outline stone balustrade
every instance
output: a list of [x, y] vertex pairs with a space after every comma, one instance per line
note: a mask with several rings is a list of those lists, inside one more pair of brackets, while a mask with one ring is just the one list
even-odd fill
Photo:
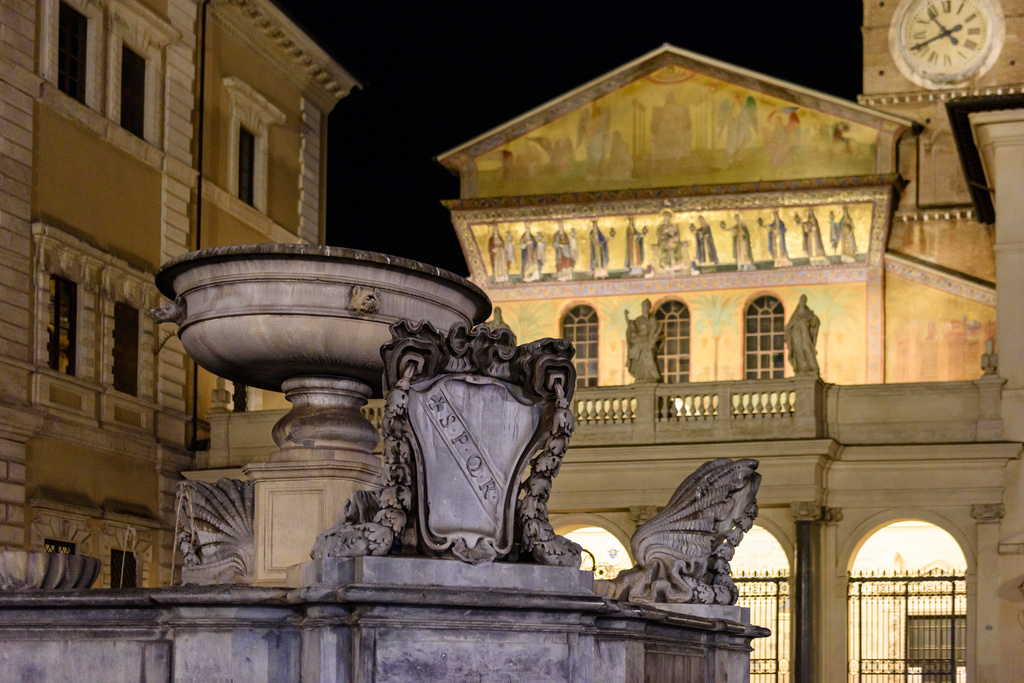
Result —
[[[816, 379], [795, 378], [674, 384], [637, 384], [577, 389], [574, 400], [577, 421], [572, 445], [577, 448], [619, 444], [673, 444], [829, 438], [843, 444], [958, 443], [1001, 440], [1000, 393], [1003, 379], [987, 376], [974, 381], [870, 385], [830, 385]], [[210, 415], [212, 442], [205, 466], [212, 469], [238, 468], [250, 462], [263, 461], [274, 448], [269, 429], [286, 411], [261, 411], [249, 413], [223, 413]], [[384, 403], [380, 399], [371, 401], [362, 410], [379, 432]]]

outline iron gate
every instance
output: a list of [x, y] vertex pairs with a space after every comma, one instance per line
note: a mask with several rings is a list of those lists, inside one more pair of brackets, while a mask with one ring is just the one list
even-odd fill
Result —
[[738, 573], [733, 578], [739, 590], [738, 606], [751, 608], [751, 623], [771, 630], [771, 637], [754, 639], [751, 644], [753, 651], [751, 655], [750, 682], [755, 683], [786, 683], [790, 682], [789, 663], [790, 641], [790, 588], [788, 575], [781, 573], [754, 572], [750, 573]]
[[859, 683], [960, 683], [966, 680], [966, 583], [964, 575], [922, 574], [872, 574], [852, 576], [849, 580], [848, 598], [849, 610], [849, 681]]

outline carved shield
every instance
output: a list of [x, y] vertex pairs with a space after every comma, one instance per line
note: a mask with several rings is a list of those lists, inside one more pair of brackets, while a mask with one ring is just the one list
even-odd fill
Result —
[[423, 540], [432, 550], [439, 551], [453, 547], [458, 556], [469, 555], [489, 559], [510, 552], [513, 538], [513, 514], [520, 481], [535, 443], [543, 406], [526, 398], [518, 387], [493, 378], [462, 374], [447, 374], [412, 386], [409, 397], [409, 415], [421, 456], [417, 461], [420, 524]]

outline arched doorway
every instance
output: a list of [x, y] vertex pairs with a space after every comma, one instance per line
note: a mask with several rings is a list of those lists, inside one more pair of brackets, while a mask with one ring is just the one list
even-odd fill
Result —
[[852, 563], [848, 587], [849, 651], [849, 681], [877, 683], [912, 681], [919, 683], [960, 682], [966, 680], [966, 627], [967, 621], [966, 560], [961, 548], [948, 532], [925, 521], [910, 520], [892, 523], [876, 531], [864, 542]]
[[750, 608], [750, 622], [771, 630], [771, 637], [755, 639], [752, 644], [750, 679], [751, 683], [786, 683], [790, 681], [789, 665], [791, 641], [790, 614], [790, 565], [787, 555], [775, 537], [768, 530], [755, 525], [744, 536], [731, 563], [732, 575], [739, 591], [738, 606]]
[[612, 579], [622, 571], [630, 568], [634, 565], [625, 547], [615, 536], [605, 529], [595, 526], [586, 526], [577, 528], [567, 532], [558, 531], [564, 536], [581, 545], [584, 551], [581, 569], [593, 571], [595, 579]]

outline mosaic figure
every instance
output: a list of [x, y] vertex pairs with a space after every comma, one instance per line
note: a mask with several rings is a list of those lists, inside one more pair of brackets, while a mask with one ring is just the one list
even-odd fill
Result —
[[767, 231], [769, 253], [773, 259], [775, 267], [788, 267], [793, 263], [789, 260], [785, 237], [786, 231], [784, 222], [781, 218], [777, 209], [773, 211], [773, 219], [771, 223], [765, 225], [762, 218], [758, 217], [758, 224]]
[[578, 255], [574, 228], [572, 236], [565, 231], [564, 223], [560, 221], [558, 225], [558, 229], [553, 238], [553, 245], [556, 262], [556, 276], [558, 281], [567, 281], [572, 279], [572, 274]]
[[628, 226], [626, 232], [626, 251], [625, 266], [631, 275], [640, 275], [643, 273], [644, 251], [644, 239], [648, 231], [647, 227], [644, 227], [640, 230], [636, 229], [634, 217], [630, 216], [628, 220]]
[[710, 225], [702, 214], [698, 218], [698, 222], [696, 228], [692, 223], [689, 230], [694, 234], [696, 243], [697, 255], [697, 260], [700, 265], [717, 265], [719, 261]]
[[520, 239], [520, 251], [523, 282], [532, 282], [539, 279], [543, 268], [545, 247], [544, 243], [536, 238], [527, 222], [525, 226], [525, 230]]
[[500, 234], [498, 226], [494, 225], [492, 228], [492, 234], [488, 242], [492, 271], [492, 278], [495, 283], [501, 283], [508, 282], [508, 260], [504, 241]]
[[733, 255], [737, 265], [737, 270], [742, 271], [755, 270], [750, 243], [750, 237], [748, 228], [738, 212], [734, 216], [736, 223], [729, 228], [723, 220], [719, 226], [726, 232], [732, 235], [733, 247]]
[[797, 225], [801, 227], [803, 235], [803, 248], [804, 254], [809, 258], [811, 265], [828, 265], [828, 260], [825, 252], [818, 221], [814, 213], [813, 209], [809, 209], [807, 220], [801, 220], [800, 216], [794, 213], [793, 218]]
[[590, 267], [594, 274], [595, 278], [599, 279], [608, 277], [608, 239], [601, 230], [597, 220], [593, 220], [590, 235]]
[[849, 213], [848, 207], [844, 206], [842, 218], [837, 223], [834, 211], [830, 211], [831, 237], [831, 244], [834, 251], [840, 254], [842, 263], [854, 263], [857, 250], [855, 239], [853, 220]]
[[689, 241], [681, 239], [679, 229], [672, 221], [673, 211], [666, 209], [661, 212], [661, 223], [657, 226], [658, 244], [658, 264], [661, 272], [673, 272], [689, 268], [691, 261], [689, 255]]

